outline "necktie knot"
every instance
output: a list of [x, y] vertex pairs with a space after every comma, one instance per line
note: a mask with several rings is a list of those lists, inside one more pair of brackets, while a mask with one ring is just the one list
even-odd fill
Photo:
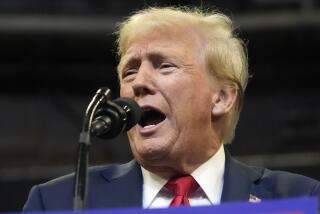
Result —
[[171, 206], [188, 205], [189, 205], [188, 197], [194, 192], [196, 191], [196, 190], [199, 186], [195, 179], [191, 176], [189, 175], [187, 176], [179, 177], [171, 179], [170, 179], [166, 185], [167, 188], [174, 193], [174, 197], [172, 203], [171, 201]]

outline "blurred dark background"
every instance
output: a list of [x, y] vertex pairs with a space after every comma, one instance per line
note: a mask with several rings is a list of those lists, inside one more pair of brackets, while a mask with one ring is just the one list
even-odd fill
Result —
[[[191, 5], [220, 10], [233, 18], [238, 34], [248, 43], [250, 72], [252, 77], [248, 86], [243, 110], [234, 143], [229, 148], [232, 154], [246, 163], [263, 166], [273, 169], [282, 169], [320, 179], [320, 74], [319, 69], [320, 47], [320, 2], [315, 0], [237, 0], [197, 1], [191, 0], [177, 1], [121, 0], [116, 1], [100, 0], [0, 0], [0, 119], [0, 211], [16, 211], [20, 210], [32, 185], [36, 184], [73, 171], [79, 131], [86, 106], [98, 87], [107, 86], [112, 89], [114, 98], [118, 96], [118, 87], [115, 69], [117, 63], [113, 33], [116, 25], [134, 10], [150, 6]], [[90, 156], [91, 165], [109, 162], [122, 162], [132, 159], [125, 135], [109, 142], [93, 139], [93, 145]]]

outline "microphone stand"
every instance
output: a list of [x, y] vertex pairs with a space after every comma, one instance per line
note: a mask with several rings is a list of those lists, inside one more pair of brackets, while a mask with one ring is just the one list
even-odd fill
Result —
[[100, 88], [95, 95], [89, 104], [86, 110], [80, 135], [78, 149], [76, 166], [74, 184], [73, 210], [77, 211], [85, 209], [87, 189], [86, 189], [88, 177], [87, 172], [88, 164], [88, 160], [90, 145], [90, 133], [92, 120], [98, 106], [102, 103], [110, 99], [111, 93], [110, 89], [106, 88]]

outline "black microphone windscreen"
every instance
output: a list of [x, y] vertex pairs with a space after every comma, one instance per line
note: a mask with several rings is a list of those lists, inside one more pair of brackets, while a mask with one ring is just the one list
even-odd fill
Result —
[[121, 97], [112, 101], [118, 105], [126, 112], [127, 116], [127, 122], [126, 131], [130, 129], [139, 122], [140, 119], [142, 114], [142, 111], [137, 102], [132, 99], [125, 97]]

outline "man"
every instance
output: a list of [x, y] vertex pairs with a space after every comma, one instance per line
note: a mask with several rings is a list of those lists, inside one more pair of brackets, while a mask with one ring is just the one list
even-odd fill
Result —
[[[151, 8], [137, 12], [120, 26], [118, 41], [120, 61], [118, 68], [121, 96], [131, 98], [137, 101], [144, 112], [141, 121], [128, 132], [129, 141], [135, 160], [123, 165], [111, 165], [92, 168], [89, 173], [89, 189], [87, 201], [87, 208], [127, 207], [131, 206], [149, 208], [188, 205], [194, 206], [219, 204], [226, 201], [260, 201], [265, 199], [304, 196], [320, 196], [320, 183], [309, 178], [284, 172], [275, 172], [262, 168], [250, 167], [236, 161], [224, 149], [223, 144], [231, 143], [239, 115], [244, 92], [248, 78], [246, 53], [243, 43], [233, 35], [232, 23], [228, 17], [219, 13], [206, 13], [196, 10], [169, 8]], [[53, 210], [72, 209], [73, 174], [33, 187], [23, 210]]]

